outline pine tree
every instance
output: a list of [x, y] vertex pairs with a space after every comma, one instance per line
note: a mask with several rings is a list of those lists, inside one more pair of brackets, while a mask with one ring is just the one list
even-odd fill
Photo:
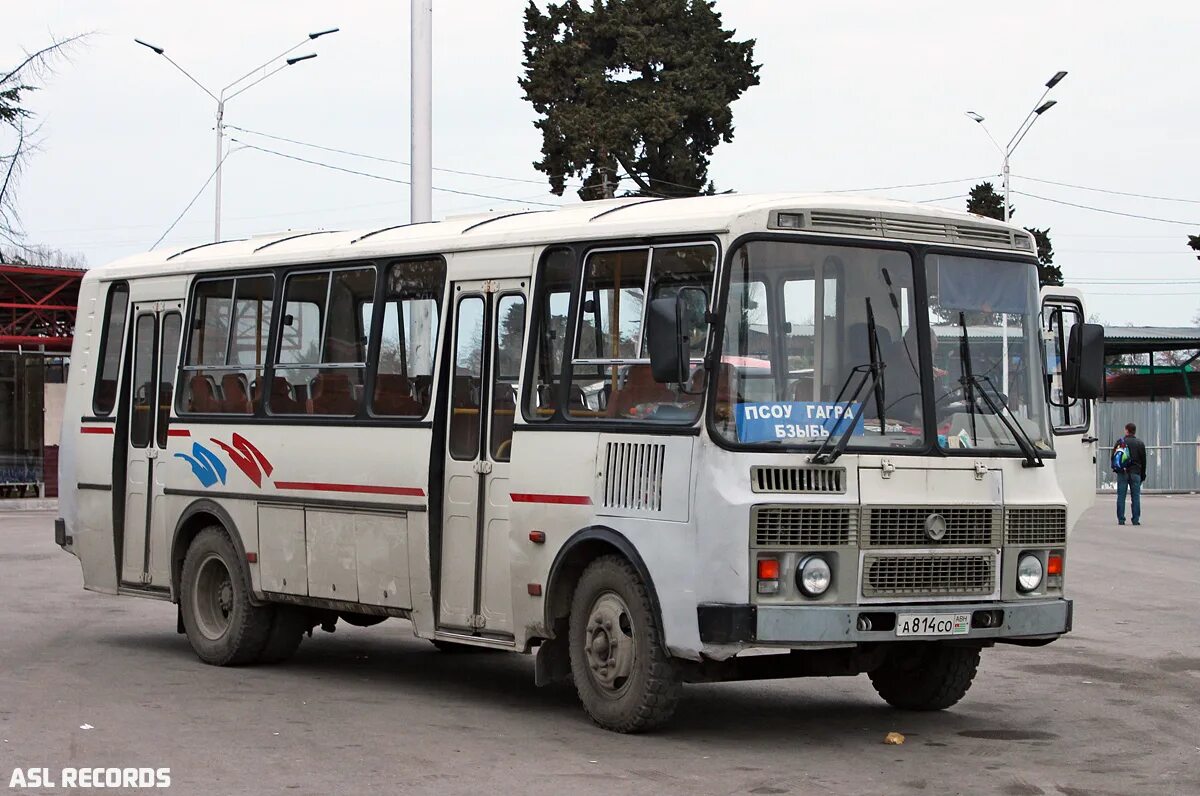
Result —
[[[1049, 228], [1042, 229], [1031, 227], [1025, 227], [1035, 240], [1038, 263], [1039, 281], [1041, 286], [1053, 285], [1058, 286], [1063, 284], [1061, 269], [1053, 264], [1054, 255]], [[997, 193], [992, 183], [986, 180], [970, 189], [967, 205], [967, 211], [977, 215], [1004, 221], [1004, 201], [1002, 196]], [[1009, 204], [1009, 220], [1015, 215], [1015, 206]]]
[[531, 0], [525, 14], [525, 75], [518, 82], [540, 117], [535, 125], [543, 135], [542, 158], [534, 167], [547, 174], [552, 192], [562, 195], [567, 177], [583, 178], [579, 196], [585, 200], [616, 196], [622, 180], [628, 177], [637, 187], [630, 193], [663, 196], [688, 196], [715, 191], [708, 177], [709, 160], [718, 143], [733, 140], [732, 104], [748, 88], [758, 84], [759, 66], [753, 62], [754, 40], [734, 41], [732, 31], [725, 30], [712, 0], [594, 0], [587, 11], [575, 0], [550, 3], [543, 14]]

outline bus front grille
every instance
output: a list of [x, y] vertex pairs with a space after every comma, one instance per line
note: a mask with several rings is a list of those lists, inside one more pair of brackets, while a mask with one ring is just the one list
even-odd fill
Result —
[[[998, 507], [985, 506], [977, 507], [925, 506], [876, 506], [864, 508], [861, 522], [863, 547], [892, 547], [965, 546], [978, 547], [998, 545], [1001, 535], [1002, 513]], [[931, 522], [930, 517], [941, 516], [941, 521]]]
[[862, 596], [869, 599], [903, 598], [982, 597], [992, 596], [996, 590], [996, 555], [987, 551], [968, 554], [922, 554], [902, 555], [864, 554], [861, 588]]
[[1011, 507], [1006, 510], [1006, 543], [1025, 546], [1061, 545], [1066, 543], [1067, 512], [1065, 507]]
[[751, 533], [757, 547], [827, 547], [854, 544], [857, 512], [855, 507], [823, 507], [788, 505], [758, 505], [751, 508]]

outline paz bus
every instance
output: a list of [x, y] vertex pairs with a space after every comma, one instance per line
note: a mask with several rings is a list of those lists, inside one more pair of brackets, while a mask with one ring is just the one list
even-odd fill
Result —
[[954, 211], [857, 198], [779, 194], [668, 199], [630, 197], [531, 212], [497, 212], [378, 229], [279, 233], [139, 255], [88, 271], [81, 288], [63, 435], [57, 544], [80, 559], [85, 589], [177, 603], [178, 627], [205, 664], [232, 665], [282, 661], [316, 628], [407, 618], [415, 634], [447, 652], [489, 649], [534, 654], [537, 683], [572, 679], [584, 709], [599, 726], [616, 731], [644, 731], [669, 719], [686, 682], [867, 674], [882, 699], [901, 709], [945, 709], [965, 695], [985, 647], [1047, 644], [1072, 629], [1065, 587], [1068, 531], [1093, 499], [1092, 399], [1101, 390], [1103, 329], [1088, 323], [1077, 291], [1039, 288], [1033, 239], [1023, 229]]

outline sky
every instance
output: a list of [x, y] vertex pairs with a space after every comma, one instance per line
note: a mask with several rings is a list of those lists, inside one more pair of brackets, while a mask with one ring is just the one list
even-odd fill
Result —
[[[754, 38], [762, 81], [734, 104], [735, 139], [717, 148], [709, 172], [719, 189], [743, 192], [850, 190], [962, 209], [971, 184], [1000, 170], [1000, 155], [966, 110], [981, 113], [995, 138], [1007, 142], [1058, 69], [1070, 72], [1050, 95], [1059, 103], [1039, 119], [1012, 157], [1014, 222], [1048, 228], [1067, 283], [1085, 290], [1089, 312], [1107, 324], [1190, 325], [1200, 311], [1200, 263], [1185, 242], [1200, 232], [1200, 106], [1193, 101], [1200, 57], [1200, 4], [1176, 0], [1135, 4], [1095, 0], [978, 4], [953, 1], [818, 3], [807, 0], [718, 0], [717, 7], [739, 39]], [[198, 198], [159, 245], [180, 247], [212, 240], [213, 186], [200, 190], [215, 168], [214, 102], [161, 57], [132, 40], [152, 42], [214, 92], [295, 43], [320, 57], [286, 68], [227, 104], [231, 151], [223, 167], [222, 238], [294, 229], [341, 229], [403, 223], [408, 219], [408, 170], [409, 148], [409, 4], [404, 0], [340, 3], [272, 0], [166, 3], [143, 0], [41, 0], [7, 5], [0, 43], [0, 65], [11, 65], [55, 36], [92, 33], [28, 103], [40, 123], [39, 149], [17, 189], [27, 242], [84, 254], [93, 266], [152, 247], [193, 198]], [[532, 164], [541, 154], [534, 112], [520, 93], [524, 0], [434, 0], [434, 216], [579, 201], [572, 192], [556, 198]], [[351, 174], [287, 158], [276, 152], [377, 176]], [[280, 138], [382, 158], [373, 160], [303, 146]], [[341, 31], [308, 43], [305, 34], [332, 27]]]

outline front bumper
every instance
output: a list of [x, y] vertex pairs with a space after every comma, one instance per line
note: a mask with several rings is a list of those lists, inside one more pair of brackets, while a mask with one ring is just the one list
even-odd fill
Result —
[[[815, 644], [929, 640], [930, 637], [896, 637], [895, 616], [902, 613], [945, 614], [970, 613], [974, 620], [968, 634], [940, 638], [948, 640], [1050, 640], [1071, 631], [1073, 602], [1064, 598], [1023, 602], [955, 603], [852, 606], [771, 606], [707, 604], [698, 607], [701, 642], [708, 644], [754, 643], [773, 644]], [[873, 629], [861, 629], [868, 622]]]

